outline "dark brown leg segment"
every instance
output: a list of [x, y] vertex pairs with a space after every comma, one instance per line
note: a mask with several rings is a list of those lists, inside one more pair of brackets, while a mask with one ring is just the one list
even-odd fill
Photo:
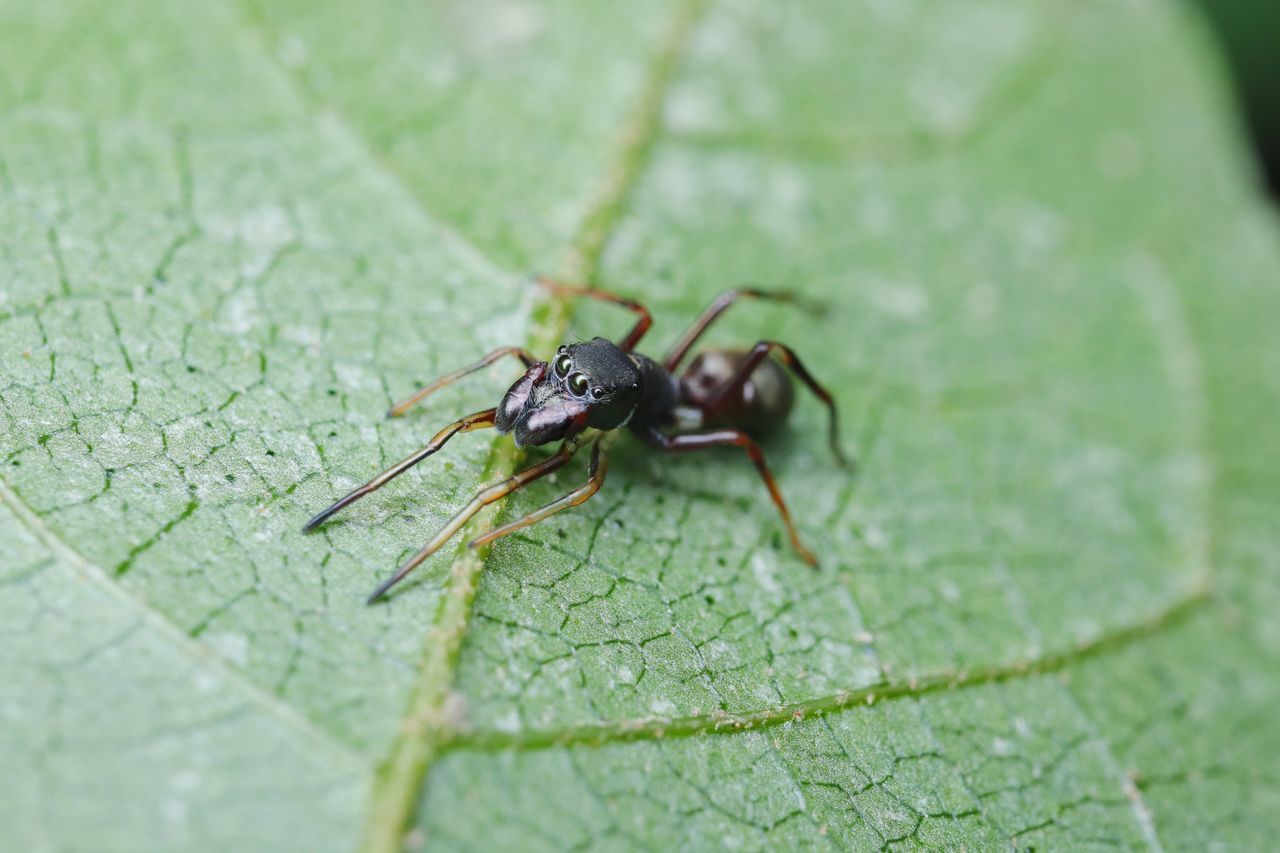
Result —
[[387, 413], [388, 417], [397, 417], [435, 391], [485, 367], [508, 355], [518, 358], [527, 368], [538, 362], [527, 350], [517, 346], [506, 346], [492, 351], [479, 360], [435, 380], [395, 405]]
[[847, 467], [848, 461], [839, 443], [839, 429], [837, 408], [834, 400], [828, 391], [816, 381], [791, 349], [783, 344], [771, 341], [761, 341], [755, 345], [743, 361], [736, 374], [722, 385], [703, 407], [707, 412], [714, 413], [720, 404], [730, 395], [742, 387], [762, 361], [772, 352], [827, 406], [829, 417], [829, 442], [833, 453], [840, 464]]
[[693, 324], [669, 351], [663, 362], [665, 368], [673, 373], [685, 357], [692, 346], [713, 322], [734, 303], [741, 299], [755, 299], [785, 302], [795, 302], [795, 296], [791, 292], [744, 288], [727, 291], [719, 295], [703, 312]]
[[619, 305], [638, 315], [637, 323], [617, 345], [624, 351], [631, 351], [651, 326], [652, 320], [650, 313], [644, 306], [637, 302], [600, 289], [568, 285], [545, 278], [539, 278], [537, 283], [557, 294], [576, 296], [582, 296]]
[[760, 474], [785, 525], [793, 547], [807, 562], [816, 567], [818, 563], [816, 556], [800, 541], [787, 506], [766, 463], [763, 451], [755, 441], [742, 431], [729, 429], [717, 430], [704, 433], [669, 436], [656, 429], [649, 429], [645, 434], [655, 445], [664, 450], [676, 452], [698, 450], [711, 447], [730, 446], [742, 447]]
[[582, 504], [594, 495], [601, 487], [604, 481], [607, 467], [607, 457], [597, 441], [593, 446], [592, 455], [589, 465], [587, 482], [567, 494], [520, 519], [508, 523], [477, 538], [469, 543], [469, 547], [477, 548], [524, 528], [535, 524], [563, 510]]
[[442, 546], [481, 509], [532, 482], [563, 467], [571, 458], [576, 449], [565, 443], [556, 453], [541, 462], [514, 474], [499, 483], [481, 489], [465, 507], [461, 510], [418, 552], [398, 569], [395, 574], [377, 588], [369, 598], [368, 603], [374, 602]]
[[312, 531], [336, 513], [357, 500], [377, 490], [388, 482], [435, 453], [456, 434], [493, 426], [496, 410], [488, 409], [462, 418], [446, 427], [436, 434], [426, 446], [396, 464], [362, 486], [354, 490], [312, 518], [303, 528], [304, 533]]

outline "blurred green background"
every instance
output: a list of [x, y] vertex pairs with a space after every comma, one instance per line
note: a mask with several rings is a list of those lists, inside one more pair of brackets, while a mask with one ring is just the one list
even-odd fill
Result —
[[1197, 0], [1212, 23], [1225, 49], [1248, 126], [1273, 195], [1280, 194], [1280, 5], [1273, 0]]

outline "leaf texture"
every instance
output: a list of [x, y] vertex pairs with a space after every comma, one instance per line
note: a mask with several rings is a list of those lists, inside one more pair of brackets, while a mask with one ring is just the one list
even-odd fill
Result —
[[[0, 836], [13, 849], [255, 849], [811, 847], [1262, 847], [1276, 832], [1280, 633], [1276, 633], [1280, 383], [1270, 326], [1280, 307], [1275, 220], [1255, 196], [1201, 23], [1169, 3], [774, 4], [750, 2], [375, 4], [8, 4], [0, 14], [0, 586], [4, 788]], [[661, 459], [626, 437], [616, 444], [604, 492], [581, 508], [474, 555], [464, 549], [433, 557], [390, 602], [366, 609], [363, 596], [483, 482], [520, 463], [507, 441], [469, 435], [310, 538], [296, 532], [309, 513], [415, 448], [453, 414], [489, 407], [514, 367], [496, 368], [397, 421], [381, 418], [391, 400], [493, 347], [617, 333], [623, 317], [541, 296], [525, 282], [533, 272], [595, 282], [647, 301], [658, 322], [642, 348], [657, 354], [718, 291], [745, 283], [796, 288], [818, 311], [743, 304], [710, 337], [717, 346], [785, 340], [838, 398], [856, 473], [830, 464], [820, 407], [807, 397], [767, 452], [821, 570], [792, 555], [752, 467], [731, 452]], [[515, 499], [507, 513], [535, 507], [585, 476], [577, 467]]]

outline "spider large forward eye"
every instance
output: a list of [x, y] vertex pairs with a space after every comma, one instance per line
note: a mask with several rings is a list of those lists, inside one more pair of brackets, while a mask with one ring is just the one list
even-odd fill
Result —
[[573, 373], [568, 380], [568, 386], [574, 394], [580, 396], [586, 393], [589, 385], [587, 377], [582, 373]]
[[563, 379], [568, 373], [571, 367], [572, 361], [570, 356], [566, 354], [562, 354], [554, 361], [554, 369], [557, 376]]

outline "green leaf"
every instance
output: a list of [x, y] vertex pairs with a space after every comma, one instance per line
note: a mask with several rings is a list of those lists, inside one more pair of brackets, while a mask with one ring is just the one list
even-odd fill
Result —
[[[0, 15], [0, 702], [0, 841], [5, 849], [389, 849], [426, 843], [444, 847], [1000, 846], [1267, 847], [1277, 832], [1280, 670], [1278, 530], [1280, 243], [1245, 167], [1213, 50], [1185, 8], [1155, 3], [780, 4], [757, 2], [382, 4], [243, 3], [235, 5], [4, 3]], [[515, 367], [494, 368], [399, 420], [382, 419], [388, 404], [433, 377], [508, 342], [547, 352], [560, 339], [622, 330], [613, 310], [540, 296], [525, 280], [533, 272], [596, 282], [648, 302], [657, 324], [642, 348], [657, 354], [716, 292], [745, 282], [796, 288], [822, 310], [742, 304], [712, 332], [712, 342], [788, 341], [839, 400], [856, 473], [830, 463], [820, 407], [802, 393], [791, 426], [766, 447], [804, 539], [824, 560], [815, 572], [794, 556], [751, 465], [731, 452], [662, 459], [626, 437], [613, 446], [607, 485], [591, 503], [476, 554], [459, 547], [433, 558], [385, 604], [365, 608], [364, 596], [484, 482], [520, 463], [508, 440], [471, 434], [310, 537], [297, 532], [305, 518], [460, 414], [492, 405]], [[506, 513], [538, 506], [585, 476], [579, 466], [514, 498]]]

